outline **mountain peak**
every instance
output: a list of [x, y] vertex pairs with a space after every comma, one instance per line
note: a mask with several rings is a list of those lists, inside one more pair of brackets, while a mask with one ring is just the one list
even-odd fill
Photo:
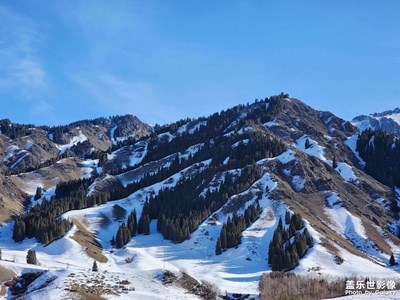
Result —
[[386, 132], [391, 134], [400, 135], [400, 109], [398, 106], [397, 108], [379, 113], [373, 113], [369, 115], [361, 115], [356, 117], [352, 119], [352, 124], [359, 128], [360, 131], [363, 131], [367, 129], [382, 130]]
[[388, 110], [380, 113], [375, 113], [371, 114], [371, 116], [376, 117], [389, 117], [396, 114], [400, 114], [400, 108], [398, 107], [392, 110]]

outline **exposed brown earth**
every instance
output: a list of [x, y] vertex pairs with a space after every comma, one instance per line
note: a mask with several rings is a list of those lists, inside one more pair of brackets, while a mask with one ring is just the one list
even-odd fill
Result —
[[95, 234], [89, 231], [80, 221], [75, 218], [72, 219], [73, 224], [77, 227], [77, 231], [75, 233], [71, 238], [81, 245], [85, 251], [88, 256], [101, 263], [105, 263], [109, 260], [103, 255], [101, 246], [96, 239]]

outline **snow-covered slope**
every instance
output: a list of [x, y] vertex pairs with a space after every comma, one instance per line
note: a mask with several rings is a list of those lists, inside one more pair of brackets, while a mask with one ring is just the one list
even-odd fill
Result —
[[[38, 170], [8, 176], [26, 195], [29, 202], [27, 210], [56, 195], [56, 183], [85, 177], [88, 181], [85, 198], [114, 192], [113, 201], [81, 209], [72, 209], [62, 214], [61, 218], [73, 220], [75, 225], [61, 238], [44, 247], [32, 238], [16, 243], [12, 240], [13, 220], [0, 227], [0, 246], [3, 256], [1, 264], [19, 274], [34, 270], [46, 270], [28, 289], [29, 299], [75, 297], [78, 289], [94, 288], [98, 294], [107, 299], [199, 299], [195, 292], [185, 289], [179, 280], [185, 272], [200, 282], [209, 282], [215, 285], [219, 294], [236, 293], [257, 296], [260, 276], [272, 270], [268, 262], [268, 248], [280, 218], [284, 219], [287, 212], [300, 214], [315, 242], [292, 272], [317, 276], [337, 276], [342, 277], [354, 275], [399, 278], [399, 266], [389, 267], [389, 254], [394, 253], [396, 259], [400, 259], [400, 241], [388, 228], [395, 230], [396, 218], [388, 212], [390, 200], [397, 197], [394, 190], [378, 182], [363, 172], [363, 162], [355, 148], [358, 130], [349, 123], [328, 112], [317, 112], [298, 100], [282, 96], [275, 99], [239, 106], [208, 118], [190, 119], [153, 129], [152, 134], [137, 141], [129, 139], [129, 132], [135, 127], [126, 120], [115, 119], [101, 135], [114, 148], [101, 151], [92, 157], [64, 158]], [[111, 244], [122, 222], [127, 223], [128, 214], [135, 209], [139, 220], [146, 201], [167, 190], [176, 190], [181, 182], [197, 182], [195, 199], [199, 206], [208, 202], [207, 195], [220, 191], [229, 180], [231, 186], [217, 208], [206, 213], [187, 240], [177, 243], [167, 240], [157, 230], [157, 218], [150, 221], [150, 235], [137, 234], [120, 250]], [[260, 204], [261, 215], [241, 233], [241, 243], [216, 255], [216, 244], [224, 223], [236, 213], [242, 215], [249, 206]], [[74, 124], [70, 134], [58, 138], [65, 139], [64, 143], [54, 142], [57, 152], [65, 153], [90, 141], [99, 123], [89, 130], [82, 124]], [[35, 139], [29, 138], [20, 143], [8, 143], [2, 160], [9, 162], [35, 147]], [[76, 238], [83, 235], [97, 245], [99, 273], [91, 271], [94, 258], [89, 246]], [[40, 266], [34, 266], [25, 264], [26, 254], [30, 248], [36, 251]], [[241, 181], [250, 165], [261, 173], [249, 183]], [[163, 284], [165, 269], [173, 272], [178, 278], [173, 284]], [[44, 193], [37, 201], [33, 199], [37, 187], [43, 187]], [[282, 148], [275, 156], [270, 141], [276, 146], [282, 143]], [[116, 192], [128, 190], [129, 194], [117, 198]], [[58, 140], [55, 131], [48, 139]], [[107, 288], [114, 290], [117, 294], [110, 294]], [[179, 196], [185, 198], [187, 191]], [[240, 165], [245, 160], [249, 165]], [[262, 151], [271, 146], [269, 152]]]

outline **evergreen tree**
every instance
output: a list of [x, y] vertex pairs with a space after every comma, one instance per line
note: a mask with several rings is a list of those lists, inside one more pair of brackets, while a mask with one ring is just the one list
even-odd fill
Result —
[[289, 225], [290, 223], [291, 218], [290, 213], [289, 211], [286, 211], [285, 216], [285, 224]]
[[295, 243], [297, 251], [299, 258], [301, 258], [305, 255], [307, 248], [306, 240], [304, 235], [302, 234], [296, 234], [295, 239]]
[[34, 200], [37, 200], [41, 198], [43, 193], [43, 191], [42, 187], [37, 187], [36, 193], [34, 197]]
[[92, 270], [94, 272], [98, 272], [98, 268], [96, 260], [95, 259], [93, 263]]
[[314, 241], [312, 237], [306, 227], [303, 232], [305, 236], [306, 240], [306, 244], [310, 247], [313, 247], [314, 243]]
[[336, 156], [333, 156], [333, 159], [332, 166], [335, 170], [338, 166], [336, 158]]
[[311, 144], [308, 138], [307, 138], [305, 142], [305, 149], [307, 149], [311, 147]]
[[393, 253], [392, 252], [390, 258], [389, 262], [390, 266], [396, 265], [397, 264], [394, 257]]
[[292, 218], [293, 224], [296, 230], [299, 230], [303, 228], [304, 226], [304, 222], [300, 214], [296, 213], [292, 216]]
[[282, 219], [280, 216], [277, 228], [282, 234], [283, 228], [283, 226]]
[[143, 234], [143, 222], [144, 224], [143, 213], [139, 219], [137, 227], [137, 233], [139, 234]]
[[295, 235], [296, 233], [295, 225], [294, 224], [292, 220], [291, 221], [289, 227], [289, 237], [291, 237]]
[[291, 262], [292, 260], [294, 267], [292, 268], [295, 268], [298, 264], [299, 260], [299, 256], [298, 256], [296, 247], [297, 246], [293, 245], [292, 250], [290, 253], [291, 255]]
[[150, 218], [148, 214], [147, 213], [144, 217], [143, 224], [143, 234], [145, 235], [149, 235], [150, 233]]
[[134, 209], [131, 213], [128, 218], [127, 228], [128, 228], [132, 236], [136, 235], [137, 229], [137, 224], [136, 209]]
[[0, 247], [0, 260], [2, 260], [2, 251]]
[[221, 242], [221, 247], [222, 249], [226, 249], [227, 247], [227, 243], [226, 230], [226, 226], [224, 222], [222, 229], [221, 228], [220, 238], [219, 238]]
[[216, 255], [218, 255], [222, 254], [221, 240], [222, 239], [218, 238], [216, 246]]
[[121, 248], [125, 245], [124, 241], [123, 232], [122, 226], [120, 226], [117, 232], [115, 244], [116, 246], [116, 248]]
[[39, 239], [38, 237], [39, 242], [40, 242], [45, 245], [47, 245], [49, 243], [48, 234], [46, 231], [42, 231], [40, 234]]
[[13, 232], [13, 238], [15, 242], [19, 242], [23, 240], [25, 238], [26, 232], [26, 227], [25, 222], [18, 218], [15, 222]]
[[36, 256], [36, 252], [37, 251], [29, 249], [27, 255], [26, 260], [28, 264], [32, 264], [37, 265], [38, 263], [38, 261]]

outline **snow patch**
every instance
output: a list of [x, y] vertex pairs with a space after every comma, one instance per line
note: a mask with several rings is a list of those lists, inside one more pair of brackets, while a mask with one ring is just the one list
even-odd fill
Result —
[[364, 227], [362, 224], [361, 219], [357, 217], [352, 214], [343, 206], [340, 198], [337, 193], [330, 193], [330, 194], [325, 201], [329, 204], [325, 211], [327, 215], [332, 222], [332, 225], [336, 232], [340, 234], [345, 237], [352, 242], [355, 247], [363, 252], [381, 260], [387, 260], [388, 257], [376, 249], [375, 244], [369, 240]]
[[[325, 147], [318, 145], [318, 143], [317, 142], [306, 135], [303, 136], [296, 140], [295, 145], [299, 150], [312, 156], [316, 157], [325, 162], [328, 163], [328, 161], [325, 157], [324, 155], [324, 151]], [[310, 147], [306, 148], [305, 144], [307, 139], [310, 143]]]
[[272, 159], [275, 159], [279, 161], [283, 164], [286, 164], [294, 160], [295, 158], [295, 152], [289, 149], [287, 150], [278, 156]]
[[81, 130], [79, 130], [79, 135], [72, 138], [68, 144], [61, 145], [57, 145], [57, 148], [60, 149], [60, 155], [64, 153], [72, 147], [89, 139], [83, 134]]
[[6, 152], [3, 159], [3, 162], [7, 162], [7, 161], [16, 154], [14, 153], [20, 151], [19, 147], [15, 145], [11, 145], [6, 148]]
[[358, 136], [358, 134], [356, 134], [348, 138], [345, 142], [345, 143], [352, 151], [358, 160], [361, 167], [365, 167], [366, 162], [361, 158], [357, 150], [356, 151]]
[[30, 140], [27, 140], [27, 141], [24, 148], [26, 150], [32, 149], [31, 148], [33, 144], [34, 143]]
[[338, 165], [335, 169], [341, 176], [346, 182], [353, 182], [357, 184], [359, 183], [356, 176], [355, 175], [351, 166], [346, 163], [342, 162], [338, 162], [337, 165]]

